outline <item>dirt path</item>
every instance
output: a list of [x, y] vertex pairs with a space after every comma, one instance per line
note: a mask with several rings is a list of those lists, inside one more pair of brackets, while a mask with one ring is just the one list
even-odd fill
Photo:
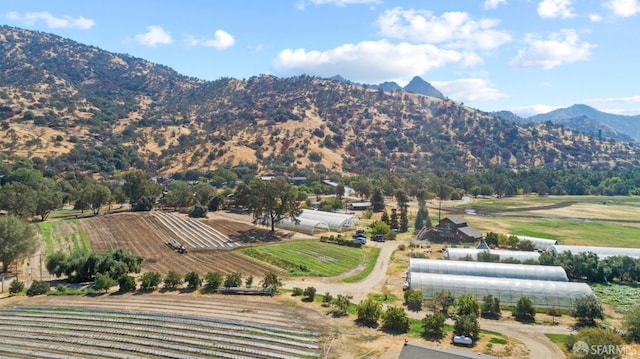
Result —
[[338, 294], [353, 296], [352, 302], [357, 303], [366, 298], [369, 293], [382, 292], [384, 285], [387, 284], [387, 273], [392, 253], [397, 247], [399, 243], [392, 241], [388, 241], [383, 243], [369, 242], [365, 245], [381, 248], [378, 260], [371, 274], [361, 281], [356, 283], [340, 283], [339, 280], [344, 277], [351, 275], [356, 274], [361, 268], [354, 273], [350, 273], [336, 277], [323, 278], [311, 277], [285, 279], [283, 285], [286, 289], [298, 287], [303, 289], [307, 287], [315, 287], [318, 294], [331, 293], [334, 297]]

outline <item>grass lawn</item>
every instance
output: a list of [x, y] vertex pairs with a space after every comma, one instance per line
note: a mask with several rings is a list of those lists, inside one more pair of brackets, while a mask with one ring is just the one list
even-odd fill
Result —
[[295, 276], [313, 276], [326, 277], [337, 276], [355, 268], [362, 267], [371, 269], [379, 253], [379, 248], [376, 252], [373, 247], [356, 248], [321, 242], [317, 240], [302, 240], [282, 244], [264, 245], [244, 249], [240, 252], [255, 258], [275, 265], [288, 271], [288, 275]]

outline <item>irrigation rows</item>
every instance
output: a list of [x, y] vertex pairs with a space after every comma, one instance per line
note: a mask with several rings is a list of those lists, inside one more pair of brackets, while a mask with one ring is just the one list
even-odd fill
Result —
[[149, 357], [188, 358], [212, 357], [235, 358], [313, 358], [319, 356], [319, 333], [309, 331], [240, 321], [209, 318], [190, 315], [78, 307], [38, 306], [18, 306], [0, 310], [0, 357], [26, 357], [62, 358], [90, 356], [95, 357], [126, 358]]
[[223, 249], [228, 250], [240, 247], [240, 244], [235, 242], [225, 235], [213, 228], [199, 221], [182, 217], [174, 213], [157, 211], [153, 211], [152, 215], [159, 219], [167, 228], [174, 232], [178, 241], [184, 242], [190, 247], [194, 249]]

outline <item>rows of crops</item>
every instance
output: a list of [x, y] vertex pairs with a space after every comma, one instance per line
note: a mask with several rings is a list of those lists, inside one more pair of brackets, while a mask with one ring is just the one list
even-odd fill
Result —
[[163, 224], [176, 234], [177, 240], [185, 243], [190, 247], [194, 249], [232, 249], [241, 246], [228, 238], [229, 237], [221, 233], [213, 228], [195, 220], [186, 219], [174, 213], [156, 211], [152, 214], [157, 217]]
[[88, 355], [98, 357], [123, 358], [153, 357], [182, 358], [214, 357], [231, 358], [310, 358], [319, 356], [319, 334], [311, 331], [240, 321], [171, 313], [80, 307], [38, 306], [17, 306], [0, 310], [0, 356], [56, 358], [67, 358]]

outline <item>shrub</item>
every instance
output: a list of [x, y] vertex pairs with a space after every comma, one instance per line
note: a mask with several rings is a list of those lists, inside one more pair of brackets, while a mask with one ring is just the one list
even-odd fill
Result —
[[46, 293], [50, 290], [50, 286], [48, 282], [40, 281], [33, 281], [33, 282], [27, 291], [26, 294], [30, 296], [47, 294]]
[[204, 290], [207, 292], [213, 292], [217, 290], [221, 285], [223, 280], [222, 278], [222, 274], [218, 272], [208, 272], [205, 277], [205, 281]]
[[94, 288], [95, 290], [107, 292], [110, 288], [116, 284], [116, 281], [109, 276], [110, 275], [98, 273], [95, 278], [94, 284]]
[[160, 273], [156, 272], [145, 272], [140, 278], [140, 280], [141, 288], [147, 290], [155, 290], [162, 281], [162, 276]]
[[408, 317], [404, 308], [396, 307], [389, 307], [383, 316], [382, 327], [387, 330], [403, 333], [405, 333], [409, 330], [410, 322]]
[[199, 275], [199, 274], [193, 271], [191, 271], [186, 274], [183, 281], [187, 282], [187, 287], [194, 290], [199, 288], [202, 284], [202, 280]]
[[527, 297], [521, 297], [518, 301], [512, 313], [513, 316], [518, 320], [527, 322], [531, 321], [535, 321], [535, 309], [532, 304], [531, 300]]
[[249, 288], [252, 286], [253, 282], [253, 276], [248, 276], [245, 280], [245, 285], [248, 289]]
[[358, 317], [357, 320], [366, 325], [376, 325], [382, 314], [382, 303], [379, 302], [371, 298], [368, 298], [362, 301], [361, 301], [357, 308], [357, 313]]
[[119, 287], [119, 291], [124, 292], [136, 291], [137, 287], [135, 279], [131, 276], [125, 274], [119, 277], [118, 280]]
[[598, 300], [595, 296], [586, 296], [588, 297], [579, 298], [574, 302], [574, 306], [571, 313], [572, 316], [577, 319], [577, 326], [595, 326], [595, 319], [603, 319], [603, 310]]
[[292, 296], [299, 296], [303, 295], [304, 292], [302, 288], [298, 287], [294, 287], [292, 290]]
[[308, 287], [304, 290], [303, 294], [306, 300], [313, 302], [314, 300], [315, 295], [316, 291], [317, 291], [315, 287]]
[[475, 339], [479, 338], [480, 328], [477, 318], [474, 314], [465, 314], [457, 317], [454, 324], [454, 334], [469, 337]]
[[413, 311], [419, 311], [422, 309], [422, 305], [424, 300], [423, 294], [421, 291], [415, 290], [411, 290], [411, 293], [407, 296], [405, 301], [407, 305], [408, 309], [409, 309]]
[[236, 272], [232, 273], [229, 273], [225, 278], [223, 285], [223, 287], [240, 287], [242, 284], [242, 278], [240, 273]]
[[347, 314], [347, 311], [351, 303], [352, 296], [348, 295], [344, 295], [338, 294], [336, 298], [333, 302], [334, 308], [335, 306], [334, 314], [336, 315], [340, 315], [342, 316]]
[[57, 292], [64, 293], [68, 290], [68, 287], [65, 285], [61, 283], [57, 285], [56, 286], [55, 288]]
[[196, 218], [206, 218], [208, 213], [208, 207], [203, 205], [194, 205], [189, 213], [189, 217]]
[[331, 302], [333, 299], [332, 295], [328, 292], [325, 292], [324, 296], [323, 294], [322, 302], [324, 306], [329, 306]]
[[445, 316], [441, 313], [437, 312], [431, 315], [427, 314], [421, 321], [423, 332], [423, 336], [428, 339], [440, 339], [444, 336], [444, 332]]
[[24, 291], [25, 287], [25, 283], [21, 281], [17, 280], [13, 280], [10, 285], [9, 288], [9, 294], [14, 295], [14, 294], [18, 294]]
[[176, 272], [172, 270], [170, 271], [169, 271], [164, 279], [164, 288], [168, 290], [175, 290], [178, 286], [182, 285], [183, 281], [182, 276]]

